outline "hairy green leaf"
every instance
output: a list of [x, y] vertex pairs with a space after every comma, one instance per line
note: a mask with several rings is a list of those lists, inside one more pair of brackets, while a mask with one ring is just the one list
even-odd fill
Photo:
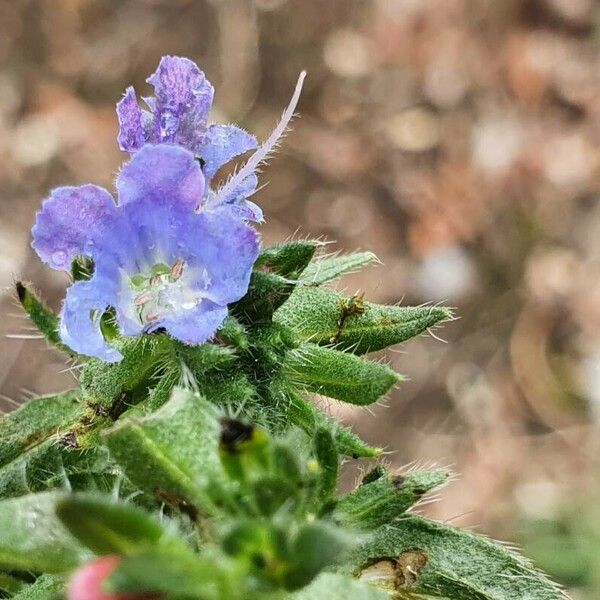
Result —
[[211, 478], [219, 477], [221, 470], [218, 453], [218, 446], [220, 430], [214, 407], [197, 394], [177, 388], [171, 399], [159, 410], [147, 417], [123, 419], [104, 432], [103, 438], [110, 451], [112, 457], [121, 467], [130, 480], [143, 490], [156, 495], [164, 501], [192, 513], [200, 506], [207, 509], [207, 499], [204, 490]]
[[280, 244], [263, 249], [255, 263], [254, 268], [257, 269], [275, 273], [289, 279], [297, 279], [307, 267], [314, 255], [317, 248], [323, 245], [321, 242], [314, 240], [296, 240]]
[[301, 278], [301, 282], [309, 285], [316, 286], [337, 279], [347, 273], [355, 272], [367, 264], [377, 261], [377, 257], [372, 252], [360, 252], [347, 255], [334, 255], [316, 260], [307, 267], [302, 274]]
[[330, 431], [335, 441], [340, 454], [356, 458], [375, 458], [381, 454], [381, 449], [369, 445], [346, 427], [322, 412], [309, 400], [298, 394], [289, 392], [287, 401], [289, 418], [292, 423], [304, 431], [312, 438], [318, 429], [323, 428]]
[[348, 297], [338, 292], [324, 288], [308, 287], [298, 287], [290, 298], [275, 314], [275, 320], [290, 327], [303, 340], [319, 344], [330, 345], [359, 354], [375, 351], [403, 342], [419, 334], [438, 323], [451, 317], [451, 311], [445, 307], [430, 306], [408, 307], [379, 305], [364, 301], [361, 296]]
[[314, 440], [315, 453], [321, 469], [321, 473], [318, 492], [319, 498], [323, 503], [331, 498], [335, 493], [337, 487], [339, 472], [339, 458], [338, 449], [332, 434], [330, 430], [326, 428], [319, 428], [316, 432]]
[[32, 584], [26, 587], [16, 595], [12, 597], [12, 600], [59, 600], [64, 598], [63, 591], [65, 584], [64, 576], [52, 575], [42, 575]]
[[370, 405], [385, 395], [402, 377], [383, 364], [371, 362], [354, 355], [312, 344], [306, 343], [298, 349], [287, 353], [285, 368], [290, 379], [306, 389], [323, 395], [357, 405]]
[[[366, 579], [376, 581], [409, 597], [413, 594], [448, 600], [557, 600], [564, 597], [560, 590], [524, 558], [505, 547], [485, 537], [418, 517], [405, 517], [376, 531], [371, 540], [360, 548], [354, 555], [352, 561]], [[374, 570], [379, 570], [379, 577], [373, 578]]]
[[433, 470], [417, 470], [402, 476], [391, 476], [385, 471], [373, 480], [363, 484], [340, 500], [336, 508], [335, 514], [337, 519], [344, 524], [361, 529], [374, 529], [394, 520], [420, 501], [427, 492], [443, 484], [447, 479], [448, 475], [446, 471], [439, 469]]
[[366, 584], [341, 574], [333, 573], [322, 573], [308, 586], [290, 596], [290, 600], [390, 600], [390, 596], [386, 593]]
[[60, 341], [58, 319], [55, 313], [41, 300], [37, 296], [33, 291], [22, 282], [17, 281], [15, 285], [18, 300], [33, 323], [49, 342], [70, 356], [76, 357], [78, 355]]
[[0, 420], [0, 498], [6, 498], [43, 490], [61, 485], [66, 477], [63, 460], [65, 450], [60, 441], [67, 430], [77, 419], [81, 412], [81, 406], [78, 391], [70, 391], [62, 394], [47, 396], [31, 400]]
[[57, 517], [55, 510], [58, 502], [65, 497], [61, 492], [46, 492], [0, 501], [0, 569], [53, 573], [61, 572], [75, 567], [89, 555], [77, 541], [69, 533]]
[[249, 289], [245, 296], [230, 307], [232, 314], [244, 323], [254, 323], [269, 322], [273, 314], [289, 297], [296, 285], [294, 281], [276, 274], [260, 271], [254, 271], [251, 276]]
[[72, 534], [83, 544], [99, 555], [115, 554], [124, 555], [157, 545], [161, 542], [165, 543], [167, 538], [165, 530], [154, 518], [135, 506], [114, 502], [110, 497], [94, 496], [87, 494], [75, 494], [62, 499], [57, 506], [57, 515]]

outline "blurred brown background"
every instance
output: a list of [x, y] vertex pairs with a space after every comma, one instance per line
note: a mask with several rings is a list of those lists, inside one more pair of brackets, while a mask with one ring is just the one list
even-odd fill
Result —
[[[216, 88], [215, 120], [235, 120], [264, 139], [288, 100], [298, 73], [304, 67], [309, 74], [294, 129], [262, 178], [270, 183], [258, 196], [268, 218], [262, 230], [266, 244], [295, 234], [336, 239], [336, 250], [373, 249], [384, 264], [348, 278], [343, 285], [376, 301], [414, 303], [443, 301], [455, 307], [459, 319], [438, 332], [448, 343], [424, 335], [387, 358], [411, 380], [370, 413], [330, 407], [368, 439], [395, 450], [388, 458], [397, 467], [414, 460], [451, 465], [460, 476], [426, 512], [519, 543], [579, 598], [600, 598], [600, 509], [597, 505], [600, 407], [600, 9], [594, 0], [0, 0], [0, 286], [5, 286], [0, 327], [3, 334], [30, 334], [9, 295], [13, 276], [33, 280], [57, 309], [67, 280], [39, 264], [29, 247], [29, 231], [39, 204], [52, 186], [92, 182], [110, 187], [124, 156], [117, 148], [114, 104], [131, 81], [143, 95], [148, 91], [144, 81], [165, 53], [196, 59]], [[6, 338], [2, 341], [0, 372], [4, 411], [28, 394], [56, 391], [74, 384], [61, 358], [38, 340]]]

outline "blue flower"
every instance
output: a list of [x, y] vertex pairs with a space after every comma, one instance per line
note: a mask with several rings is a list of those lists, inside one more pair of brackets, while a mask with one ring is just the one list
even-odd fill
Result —
[[[161, 60], [156, 72], [146, 80], [154, 87], [154, 97], [144, 99], [149, 110], [141, 110], [133, 87], [129, 87], [116, 107], [120, 128], [118, 139], [121, 149], [132, 153], [139, 150], [147, 143], [167, 143], [185, 147], [202, 160], [204, 176], [209, 184], [219, 168], [241, 154], [257, 148], [258, 144], [254, 136], [234, 125], [207, 124], [209, 112], [212, 106], [214, 89], [203, 73], [194, 62], [186, 58], [165, 56]], [[258, 182], [255, 175], [242, 183], [228, 202], [239, 216], [245, 219], [258, 221], [262, 220], [262, 212], [258, 206], [246, 199], [256, 191]], [[213, 192], [208, 185], [205, 191], [208, 201]]]
[[[154, 97], [143, 98], [148, 110], [140, 108], [134, 88], [129, 87], [116, 107], [120, 128], [118, 139], [121, 150], [135, 153], [147, 143], [160, 144], [173, 144], [186, 148], [202, 161], [202, 169], [207, 182], [204, 197], [205, 210], [227, 208], [232, 214], [243, 220], [263, 221], [263, 214], [260, 208], [248, 199], [257, 191], [258, 181], [256, 171], [276, 146], [293, 115], [300, 94], [304, 73], [300, 77], [294, 95], [279, 124], [265, 143], [259, 146], [255, 137], [235, 125], [208, 124], [208, 115], [212, 106], [214, 89], [198, 66], [188, 58], [165, 56], [161, 60], [156, 72], [146, 80], [154, 87]], [[220, 167], [250, 150], [256, 150], [244, 167], [232, 177], [222, 189], [214, 190], [210, 184]]]
[[57, 188], [45, 201], [33, 227], [33, 247], [43, 261], [55, 269], [68, 271], [75, 257], [86, 256], [94, 261], [94, 273], [90, 280], [76, 282], [68, 290], [61, 314], [60, 334], [63, 341], [76, 352], [110, 362], [119, 361], [122, 355], [105, 341], [100, 328], [100, 318], [109, 307], [113, 307], [122, 335], [133, 336], [163, 328], [175, 338], [189, 344], [201, 344], [212, 337], [227, 315], [227, 305], [241, 298], [247, 291], [252, 267], [259, 250], [258, 236], [254, 229], [225, 209], [206, 210], [202, 203], [206, 181], [199, 164], [191, 152], [179, 146], [147, 144], [138, 149], [131, 161], [124, 166], [117, 178], [118, 205], [106, 189], [92, 185]]

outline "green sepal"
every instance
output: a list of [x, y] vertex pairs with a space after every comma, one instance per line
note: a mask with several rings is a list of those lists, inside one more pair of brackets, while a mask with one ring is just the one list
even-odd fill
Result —
[[453, 313], [445, 307], [431, 306], [405, 307], [379, 305], [364, 301], [361, 296], [350, 297], [326, 288], [298, 287], [290, 298], [275, 314], [274, 320], [289, 327], [303, 340], [323, 345], [333, 345], [337, 348], [360, 354], [376, 351], [405, 341], [420, 334], [440, 322], [449, 319]]
[[65, 496], [58, 492], [46, 492], [0, 501], [0, 569], [8, 571], [31, 571], [37, 573], [57, 573], [72, 569], [91, 556], [68, 531], [59, 520], [55, 511], [57, 504]]
[[91, 258], [84, 256], [79, 256], [74, 259], [71, 266], [71, 276], [74, 281], [84, 281], [92, 278], [94, 271], [94, 263]]
[[288, 392], [287, 411], [290, 421], [312, 438], [319, 429], [323, 428], [330, 431], [336, 444], [339, 453], [356, 459], [361, 458], [375, 458], [381, 455], [382, 450], [368, 444], [346, 427], [324, 413], [314, 405], [312, 401], [306, 399], [299, 394]]
[[177, 388], [170, 400], [155, 412], [145, 417], [122, 419], [113, 426], [103, 432], [102, 439], [110, 451], [111, 456], [119, 465], [130, 480], [141, 489], [178, 508], [193, 518], [199, 509], [209, 511], [212, 506], [205, 492], [208, 481], [212, 484], [220, 477], [221, 469], [218, 453], [218, 446], [220, 429], [213, 406], [197, 394]]
[[359, 252], [347, 255], [335, 255], [318, 259], [309, 264], [302, 274], [300, 281], [306, 285], [315, 286], [335, 280], [345, 274], [354, 272], [366, 265], [377, 260], [376, 255], [371, 252]]
[[65, 353], [72, 357], [84, 358], [79, 356], [64, 344], [62, 342], [59, 335], [59, 325], [58, 318], [54, 312], [41, 300], [38, 297], [33, 290], [28, 287], [21, 281], [17, 281], [15, 285], [17, 297], [21, 305], [33, 323], [46, 339], [50, 343]]
[[340, 499], [335, 510], [335, 519], [347, 526], [365, 530], [371, 530], [391, 522], [415, 505], [431, 490], [444, 484], [447, 480], [448, 475], [446, 471], [439, 469], [433, 470], [417, 470], [402, 476], [391, 476], [388, 472], [378, 473], [378, 477], [361, 485], [357, 489]]
[[231, 313], [244, 323], [256, 323], [269, 322], [273, 314], [289, 297], [296, 285], [294, 281], [276, 274], [259, 271], [254, 271], [251, 276], [250, 283], [248, 291], [244, 297], [230, 306]]
[[241, 350], [245, 350], [249, 347], [248, 335], [245, 328], [236, 318], [229, 314], [217, 332], [216, 337], [217, 341]]
[[315, 252], [323, 243], [316, 240], [295, 240], [263, 249], [260, 254], [254, 265], [255, 269], [274, 273], [290, 279], [297, 279], [305, 270], [314, 256]]
[[164, 527], [152, 517], [140, 509], [134, 506], [116, 502], [109, 497], [95, 496], [88, 494], [72, 494], [58, 502], [56, 510], [58, 516], [69, 532], [85, 546], [98, 555], [107, 555], [112, 554], [127, 555], [160, 545], [165, 545], [175, 539], [167, 535]]
[[386, 365], [365, 360], [355, 355], [305, 342], [299, 349], [288, 352], [284, 368], [290, 380], [307, 390], [356, 405], [370, 405], [387, 394], [392, 387], [402, 380], [402, 376], [395, 372]]
[[[447, 600], [512, 600], [524, 598], [531, 600], [565, 600], [562, 592], [527, 560], [513, 551], [483, 536], [457, 529], [419, 517], [402, 518], [376, 531], [369, 542], [360, 547], [351, 557], [351, 561], [356, 567], [356, 574], [381, 585], [391, 591], [411, 597], [420, 595]], [[380, 576], [373, 580], [373, 571], [379, 568]], [[381, 573], [388, 573], [387, 582], [385, 576]]]

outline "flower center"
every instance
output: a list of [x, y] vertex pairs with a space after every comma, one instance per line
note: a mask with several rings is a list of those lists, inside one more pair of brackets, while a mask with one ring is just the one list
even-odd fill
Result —
[[158, 321], [163, 315], [193, 309], [200, 300], [192, 291], [183, 278], [185, 262], [180, 258], [171, 266], [161, 262], [152, 267], [150, 274], [136, 274], [130, 277], [130, 283], [134, 293], [133, 299], [134, 311], [143, 327]]

